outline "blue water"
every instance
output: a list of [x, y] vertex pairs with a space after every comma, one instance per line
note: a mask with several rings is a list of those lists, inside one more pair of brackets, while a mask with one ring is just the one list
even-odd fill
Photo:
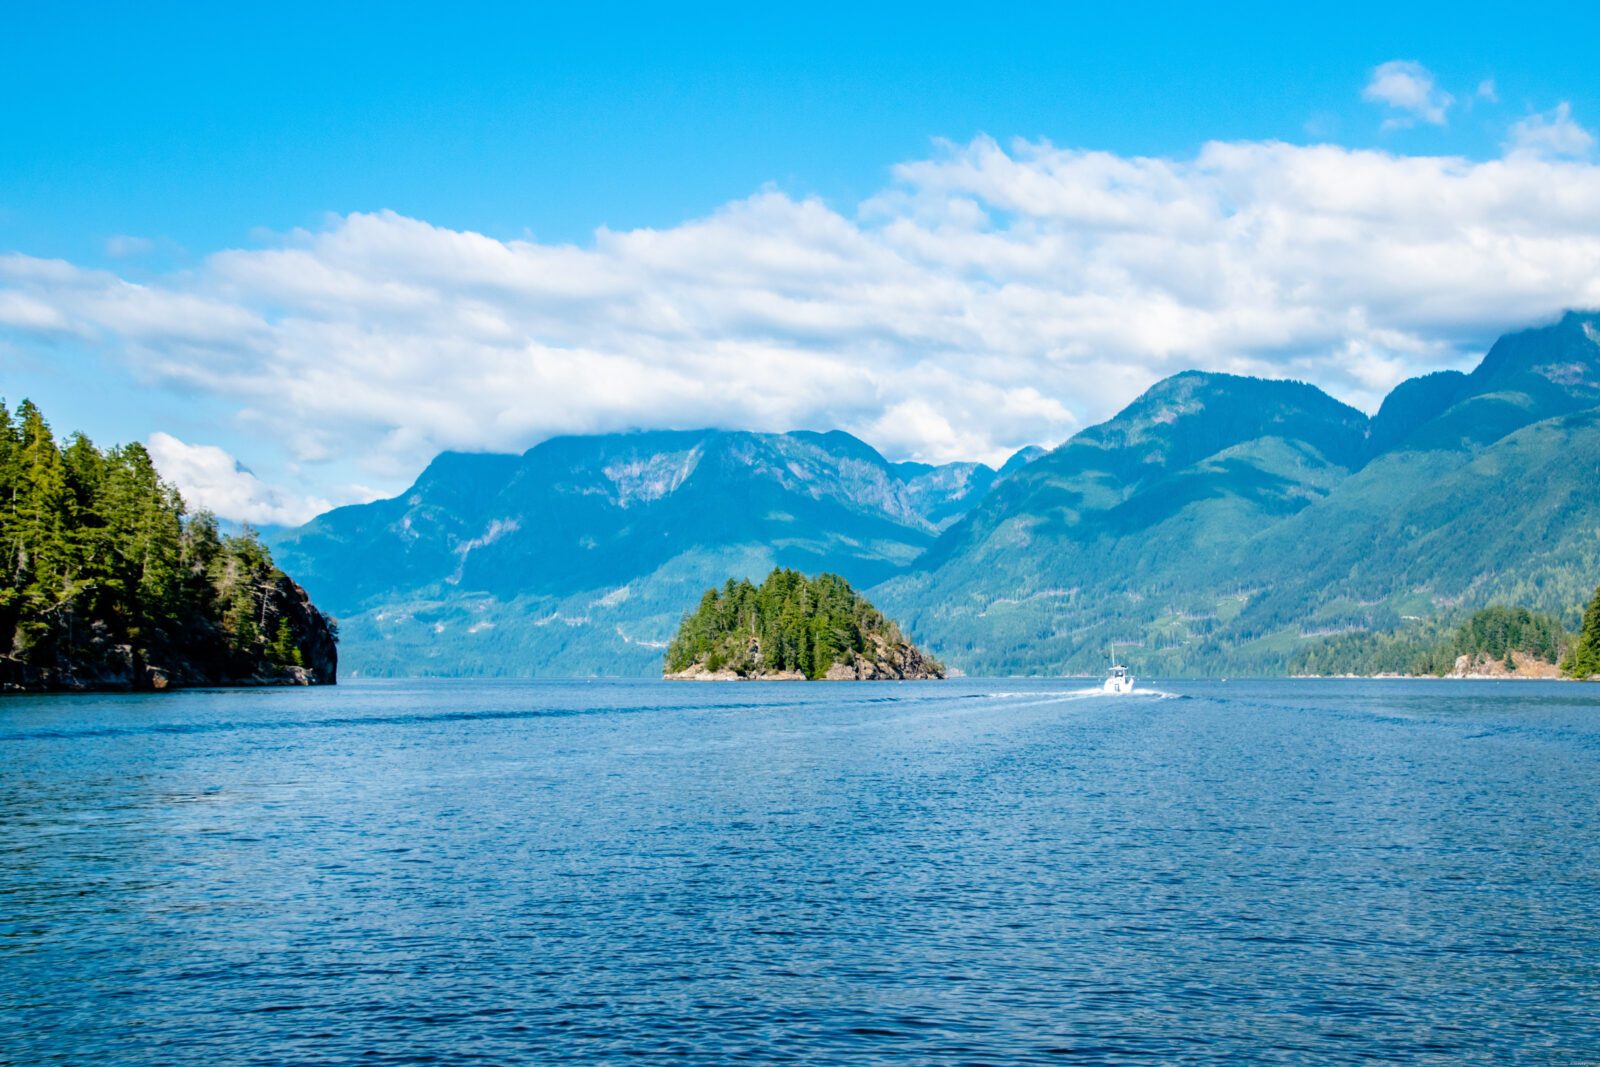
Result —
[[182, 1064], [618, 1062], [628, 1060], [950, 1063], [1307, 1062], [1572, 1063], [1600, 1055], [1600, 686], [1531, 683], [1313, 682], [1173, 683], [1130, 698], [1088, 697], [1067, 682], [956, 682], [919, 684], [359, 683], [324, 689], [0, 700], [0, 1064]]

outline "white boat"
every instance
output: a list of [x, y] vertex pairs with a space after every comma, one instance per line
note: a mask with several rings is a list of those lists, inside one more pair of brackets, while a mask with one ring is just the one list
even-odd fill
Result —
[[1103, 692], [1110, 694], [1121, 694], [1132, 693], [1134, 686], [1134, 679], [1125, 667], [1114, 663], [1109, 670], [1108, 676], [1103, 684]]

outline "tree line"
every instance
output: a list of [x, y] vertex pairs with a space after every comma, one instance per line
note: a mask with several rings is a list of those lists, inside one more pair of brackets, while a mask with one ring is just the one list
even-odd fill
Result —
[[1572, 677], [1587, 678], [1600, 673], [1600, 587], [1585, 610], [1579, 634], [1569, 634], [1556, 617], [1524, 608], [1491, 604], [1450, 630], [1435, 622], [1412, 630], [1382, 633], [1354, 632], [1330, 636], [1300, 649], [1290, 661], [1291, 674], [1392, 674], [1441, 676], [1451, 672], [1462, 655], [1477, 661], [1498, 660], [1510, 671], [1516, 670], [1515, 652], [1554, 665]]

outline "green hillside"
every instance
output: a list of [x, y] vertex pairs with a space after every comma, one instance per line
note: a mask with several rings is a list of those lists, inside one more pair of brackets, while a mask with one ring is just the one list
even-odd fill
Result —
[[1235, 561], [1252, 534], [1317, 502], [1348, 477], [1364, 446], [1365, 416], [1304, 384], [1189, 373], [1159, 383], [1116, 418], [1083, 433], [997, 488], [967, 519], [953, 527], [914, 570], [874, 590], [876, 599], [951, 662], [972, 673], [1047, 673], [1095, 670], [1109, 647], [1141, 650], [1134, 662], [1150, 672], [1151, 653], [1184, 649], [1228, 623], [1246, 605], [1254, 583], [1241, 582]]
[[1569, 657], [1574, 641], [1556, 617], [1523, 609], [1496, 605], [1477, 611], [1463, 624], [1443, 633], [1438, 623], [1425, 623], [1394, 633], [1353, 632], [1326, 637], [1306, 644], [1291, 658], [1289, 671], [1296, 674], [1347, 675], [1399, 674], [1443, 676], [1456, 668], [1459, 658], [1503, 664], [1514, 673], [1517, 656], [1554, 667]]
[[999, 472], [974, 464], [894, 464], [846, 433], [662, 432], [555, 438], [520, 456], [441, 455], [404, 495], [332, 512], [272, 540], [277, 556], [342, 617], [348, 665], [360, 674], [653, 674], [685, 608], [708, 586], [781, 568], [842, 575], [951, 665], [976, 675], [1096, 671], [1109, 647], [1144, 676], [1288, 672], [1330, 637], [1358, 644], [1374, 635], [1445, 635], [1488, 604], [1514, 604], [1557, 617], [1570, 630], [1600, 571], [1600, 315], [1572, 312], [1554, 324], [1501, 337], [1470, 375], [1446, 370], [1400, 384], [1371, 418], [1307, 384], [1187, 371], [1156, 384], [1116, 416], [1043, 455], [1025, 449]]
[[876, 599], [954, 665], [973, 673], [1092, 671], [1109, 645], [1144, 674], [1278, 673], [1290, 668], [1305, 645], [1333, 634], [1393, 632], [1411, 618], [1449, 627], [1490, 602], [1516, 603], [1557, 615], [1570, 627], [1600, 568], [1600, 335], [1594, 315], [1571, 315], [1552, 326], [1502, 338], [1472, 375], [1435, 374], [1400, 386], [1372, 421], [1307, 386], [1212, 375], [1181, 375], [1159, 384], [1108, 423], [1086, 431], [995, 490], [910, 570], [872, 591]]

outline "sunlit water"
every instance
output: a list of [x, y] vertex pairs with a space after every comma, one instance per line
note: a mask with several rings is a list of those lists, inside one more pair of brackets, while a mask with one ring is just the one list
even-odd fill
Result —
[[1127, 697], [1103, 697], [1069, 683], [956, 681], [918, 684], [360, 683], [334, 689], [3, 699], [0, 711], [0, 1063], [180, 1064], [617, 1062], [637, 1055], [695, 1062], [1595, 1062], [1600, 1047], [1600, 686], [1531, 683], [1327, 682], [1170, 683]]

